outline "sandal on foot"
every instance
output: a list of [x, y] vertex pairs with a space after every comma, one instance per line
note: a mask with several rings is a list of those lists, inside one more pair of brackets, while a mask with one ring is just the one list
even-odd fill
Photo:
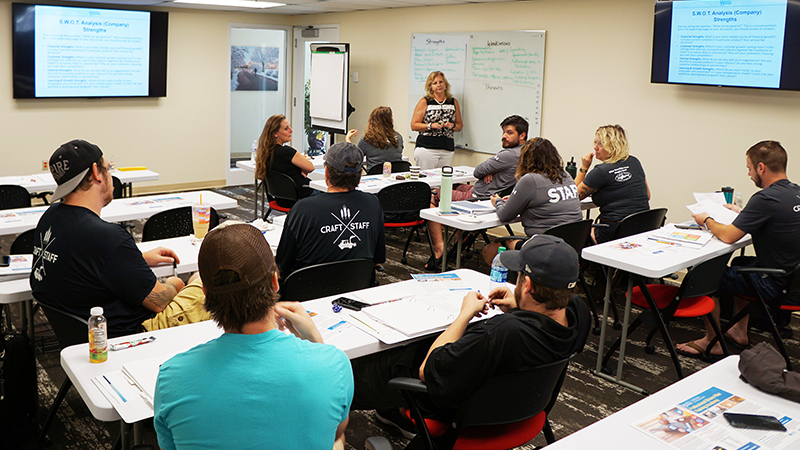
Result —
[[682, 344], [694, 350], [699, 353], [693, 353], [682, 350], [676, 347], [676, 352], [681, 355], [686, 357], [695, 358], [699, 359], [703, 361], [712, 361], [720, 359], [724, 356], [722, 354], [711, 354], [708, 356], [706, 356], [706, 350], [701, 347], [694, 341]]
[[431, 256], [427, 263], [425, 264], [424, 268], [429, 271], [438, 271], [442, 264], [442, 257], [436, 258], [435, 257], [435, 256]]
[[744, 345], [737, 342], [732, 338], [728, 335], [727, 334], [723, 336], [727, 345], [734, 348], [739, 351], [742, 351], [747, 349], [750, 347], [749, 343]]

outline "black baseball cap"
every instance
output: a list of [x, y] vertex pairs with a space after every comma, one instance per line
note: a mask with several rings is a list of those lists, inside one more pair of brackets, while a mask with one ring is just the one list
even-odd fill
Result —
[[62, 145], [54, 152], [49, 161], [50, 171], [58, 186], [50, 200], [55, 201], [70, 193], [78, 186], [94, 163], [98, 161], [104, 155], [99, 147], [84, 140], [72, 140]]
[[538, 234], [533, 236], [525, 242], [520, 250], [509, 250], [500, 254], [500, 260], [503, 265], [510, 270], [524, 273], [538, 284], [555, 289], [572, 289], [577, 283], [579, 272], [579, 259], [575, 250], [562, 239], [554, 236]]
[[[360, 172], [363, 165], [364, 155], [362, 151], [352, 143], [343, 142], [335, 144], [328, 149], [325, 158], [325, 164], [335, 169], [340, 172]], [[348, 165], [356, 165], [353, 167], [348, 167]]]

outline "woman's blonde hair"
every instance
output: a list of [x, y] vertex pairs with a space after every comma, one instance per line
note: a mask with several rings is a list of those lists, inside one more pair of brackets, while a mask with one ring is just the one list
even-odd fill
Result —
[[431, 86], [433, 82], [437, 76], [441, 76], [445, 84], [445, 98], [448, 99], [452, 98], [450, 90], [451, 86], [446, 77], [444, 73], [440, 71], [434, 71], [429, 74], [426, 80], [425, 87], [425, 91], [426, 93], [425, 98], [430, 99], [434, 98]]
[[256, 158], [256, 170], [255, 174], [257, 179], [264, 180], [268, 170], [272, 163], [272, 158], [275, 145], [277, 142], [275, 135], [281, 127], [282, 121], [286, 119], [285, 115], [278, 114], [272, 116], [267, 120], [260, 136], [258, 140], [258, 144]]
[[378, 148], [384, 149], [397, 147], [399, 144], [398, 136], [394, 128], [392, 112], [391, 108], [386, 106], [381, 106], [374, 109], [370, 115], [363, 138], [366, 142]]
[[550, 179], [553, 183], [562, 183], [565, 174], [563, 161], [555, 146], [548, 139], [537, 137], [525, 143], [521, 150], [518, 164], [515, 175], [518, 180], [523, 176], [529, 173], [539, 173]]
[[601, 144], [605, 150], [609, 152], [610, 156], [604, 163], [613, 163], [626, 160], [629, 155], [629, 148], [625, 131], [620, 125], [606, 125], [598, 128], [596, 132], [596, 137], [600, 139]]

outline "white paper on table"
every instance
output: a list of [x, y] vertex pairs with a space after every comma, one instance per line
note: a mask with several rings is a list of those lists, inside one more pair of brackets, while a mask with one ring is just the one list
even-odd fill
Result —
[[714, 221], [725, 225], [730, 225], [739, 214], [710, 199], [706, 199], [693, 205], [687, 205], [687, 208], [694, 214], [706, 213], [714, 219]]
[[[148, 401], [141, 390], [120, 371], [114, 371], [92, 378], [92, 381], [104, 395], [126, 423], [134, 423], [152, 417], [154, 413], [153, 406]], [[109, 384], [110, 382], [119, 391], [118, 395]], [[121, 401], [123, 397], [126, 401]]]
[[412, 298], [373, 306], [362, 310], [368, 316], [410, 337], [429, 332], [436, 329], [446, 327], [455, 319], [454, 315], [435, 306], [420, 302]]
[[693, 193], [696, 202], [700, 203], [707, 199], [709, 199], [721, 205], [728, 203], [725, 198], [724, 193], [720, 192], [715, 192], [713, 193]]
[[345, 319], [352, 325], [384, 343], [389, 345], [394, 344], [408, 340], [409, 337], [398, 331], [375, 320], [363, 312], [359, 311], [350, 311], [345, 315]]

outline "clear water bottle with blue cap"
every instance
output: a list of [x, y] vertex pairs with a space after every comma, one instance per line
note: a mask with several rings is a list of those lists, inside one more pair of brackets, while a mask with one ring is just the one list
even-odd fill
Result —
[[506, 251], [506, 247], [500, 247], [497, 254], [493, 260], [490, 275], [490, 292], [496, 288], [501, 287], [506, 285], [508, 277], [508, 269], [501, 263], [500, 256], [502, 252]]
[[251, 145], [251, 162], [255, 162], [258, 146], [258, 140], [253, 140], [253, 142]]

